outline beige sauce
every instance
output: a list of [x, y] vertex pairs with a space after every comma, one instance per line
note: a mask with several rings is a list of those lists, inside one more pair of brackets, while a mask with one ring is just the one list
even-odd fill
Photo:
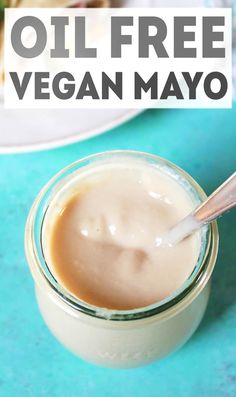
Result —
[[200, 248], [200, 239], [197, 233], [173, 247], [154, 248], [155, 239], [192, 211], [194, 204], [187, 190], [180, 185], [176, 179], [159, 170], [146, 165], [130, 168], [127, 163], [127, 168], [116, 166], [95, 170], [85, 178], [76, 178], [73, 187], [65, 200], [61, 202], [53, 219], [48, 241], [48, 253], [51, 269], [56, 279], [72, 294], [82, 300], [93, 305], [118, 310], [127, 310], [146, 306], [157, 302], [167, 297], [180, 287], [191, 274], [197, 261]]

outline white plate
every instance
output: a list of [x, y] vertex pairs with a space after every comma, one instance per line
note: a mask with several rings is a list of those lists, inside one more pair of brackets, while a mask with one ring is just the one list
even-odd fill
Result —
[[[10, 153], [48, 149], [80, 141], [104, 132], [124, 122], [138, 114], [141, 110], [126, 110], [122, 109], [116, 110], [73, 110], [56, 110], [52, 109], [48, 110], [6, 110], [0, 103], [0, 153]], [[187, 0], [124, 0], [125, 6], [130, 7], [138, 6], [139, 7], [145, 7], [186, 5]], [[199, 4], [199, 0], [193, 0], [193, 2]]]
[[122, 123], [135, 116], [141, 110], [126, 110], [122, 109], [116, 110], [53, 110], [8, 110], [0, 109], [0, 153], [11, 153], [31, 151], [54, 148], [83, 140], [104, 132]]

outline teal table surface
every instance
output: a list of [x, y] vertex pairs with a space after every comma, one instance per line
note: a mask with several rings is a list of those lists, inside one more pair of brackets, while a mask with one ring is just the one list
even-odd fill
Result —
[[[129, 149], [146, 151], [165, 157], [182, 167], [194, 177], [208, 194], [236, 169], [236, 106], [231, 110], [149, 110], [125, 124], [105, 134], [77, 144], [54, 150], [29, 154], [0, 156], [0, 327], [0, 397], [193, 397], [236, 397], [236, 210], [228, 214], [219, 220], [220, 238], [220, 250], [216, 268], [214, 272], [210, 302], [205, 316], [198, 330], [190, 340], [182, 349], [163, 360], [142, 368], [127, 370], [114, 370], [100, 368], [87, 363], [72, 355], [54, 339], [41, 319], [35, 300], [33, 283], [25, 259], [23, 241], [25, 221], [32, 202], [39, 190], [53, 174], [68, 164], [82, 157], [97, 152], [115, 149]], [[4, 133], [0, 124], [0, 134]]]

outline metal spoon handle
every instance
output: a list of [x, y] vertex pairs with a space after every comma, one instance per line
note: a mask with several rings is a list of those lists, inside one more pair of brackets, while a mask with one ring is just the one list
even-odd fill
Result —
[[160, 238], [156, 238], [156, 246], [172, 246], [183, 240], [183, 239], [202, 227], [203, 225], [208, 223], [212, 221], [221, 215], [226, 211], [236, 206], [236, 172], [228, 179], [212, 194], [199, 206], [190, 214], [178, 223], [168, 231]]
[[236, 206], [236, 171], [232, 176], [227, 179], [214, 193], [209, 196], [207, 200], [203, 203], [194, 211], [193, 216], [199, 223], [204, 224], [212, 221], [221, 215], [228, 210]]

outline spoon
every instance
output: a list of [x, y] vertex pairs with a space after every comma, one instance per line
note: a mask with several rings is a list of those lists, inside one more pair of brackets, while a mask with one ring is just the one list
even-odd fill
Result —
[[199, 229], [203, 226], [211, 222], [220, 216], [227, 211], [231, 209], [236, 206], [236, 171], [225, 182], [202, 203], [190, 214], [168, 231], [162, 236], [156, 239], [155, 245], [158, 247], [173, 246], [184, 239], [195, 231]]

